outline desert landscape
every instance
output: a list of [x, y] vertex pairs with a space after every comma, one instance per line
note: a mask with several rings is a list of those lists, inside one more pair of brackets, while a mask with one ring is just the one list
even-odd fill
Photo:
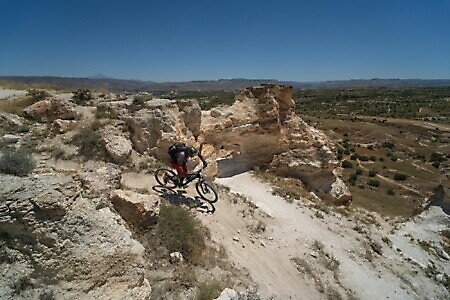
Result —
[[[1, 267], [0, 298], [5, 299], [419, 299], [448, 299], [450, 266], [449, 189], [450, 91], [449, 87], [373, 87], [300, 89], [286, 84], [266, 83], [236, 90], [118, 92], [101, 88], [67, 90], [3, 82], [0, 91], [0, 261]], [[168, 165], [167, 147], [178, 140], [199, 147], [207, 161], [206, 176], [215, 186], [219, 195], [218, 202], [210, 203], [198, 196], [193, 183], [186, 189], [170, 189], [156, 183], [154, 171]], [[199, 166], [199, 159], [189, 163], [190, 171]]]

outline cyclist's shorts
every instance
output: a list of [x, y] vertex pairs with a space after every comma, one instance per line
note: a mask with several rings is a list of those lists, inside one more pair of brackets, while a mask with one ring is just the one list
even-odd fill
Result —
[[[173, 162], [171, 164], [172, 168], [176, 169], [178, 171], [180, 167], [177, 163]], [[186, 174], [188, 172], [187, 167], [186, 165], [182, 165], [181, 168], [183, 172], [182, 174]]]

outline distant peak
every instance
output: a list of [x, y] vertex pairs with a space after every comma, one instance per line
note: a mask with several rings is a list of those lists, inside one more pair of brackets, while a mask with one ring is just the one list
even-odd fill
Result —
[[88, 78], [91, 79], [111, 79], [112, 77], [107, 76], [101, 73], [97, 73], [97, 74], [89, 76]]

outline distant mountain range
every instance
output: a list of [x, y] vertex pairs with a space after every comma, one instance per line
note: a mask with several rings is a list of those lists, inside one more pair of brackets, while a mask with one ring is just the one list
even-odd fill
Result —
[[118, 79], [110, 78], [100, 73], [86, 78], [65, 77], [31, 76], [0, 76], [0, 87], [2, 82], [16, 83], [28, 85], [42, 85], [67, 90], [80, 88], [97, 89], [104, 89], [116, 92], [135, 92], [139, 91], [158, 92], [183, 91], [205, 91], [236, 90], [258, 85], [263, 84], [272, 83], [290, 85], [298, 89], [342, 88], [360, 88], [379, 87], [398, 88], [421, 87], [445, 87], [450, 86], [450, 79], [422, 80], [424, 79], [361, 79], [315, 82], [280, 81], [273, 79], [225, 79], [206, 81], [172, 82], [166, 82], [160, 83], [148, 81], [130, 80]]

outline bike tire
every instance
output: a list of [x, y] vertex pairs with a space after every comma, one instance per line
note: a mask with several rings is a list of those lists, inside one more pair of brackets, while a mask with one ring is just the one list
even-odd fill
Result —
[[202, 198], [210, 203], [215, 203], [218, 199], [218, 194], [213, 184], [205, 180], [201, 180], [196, 183], [196, 188], [197, 192], [200, 196]]
[[176, 184], [170, 179], [174, 176], [176, 176], [176, 173], [172, 170], [164, 168], [162, 168], [155, 171], [155, 178], [158, 183], [161, 186], [169, 188], [175, 188], [176, 186]]

